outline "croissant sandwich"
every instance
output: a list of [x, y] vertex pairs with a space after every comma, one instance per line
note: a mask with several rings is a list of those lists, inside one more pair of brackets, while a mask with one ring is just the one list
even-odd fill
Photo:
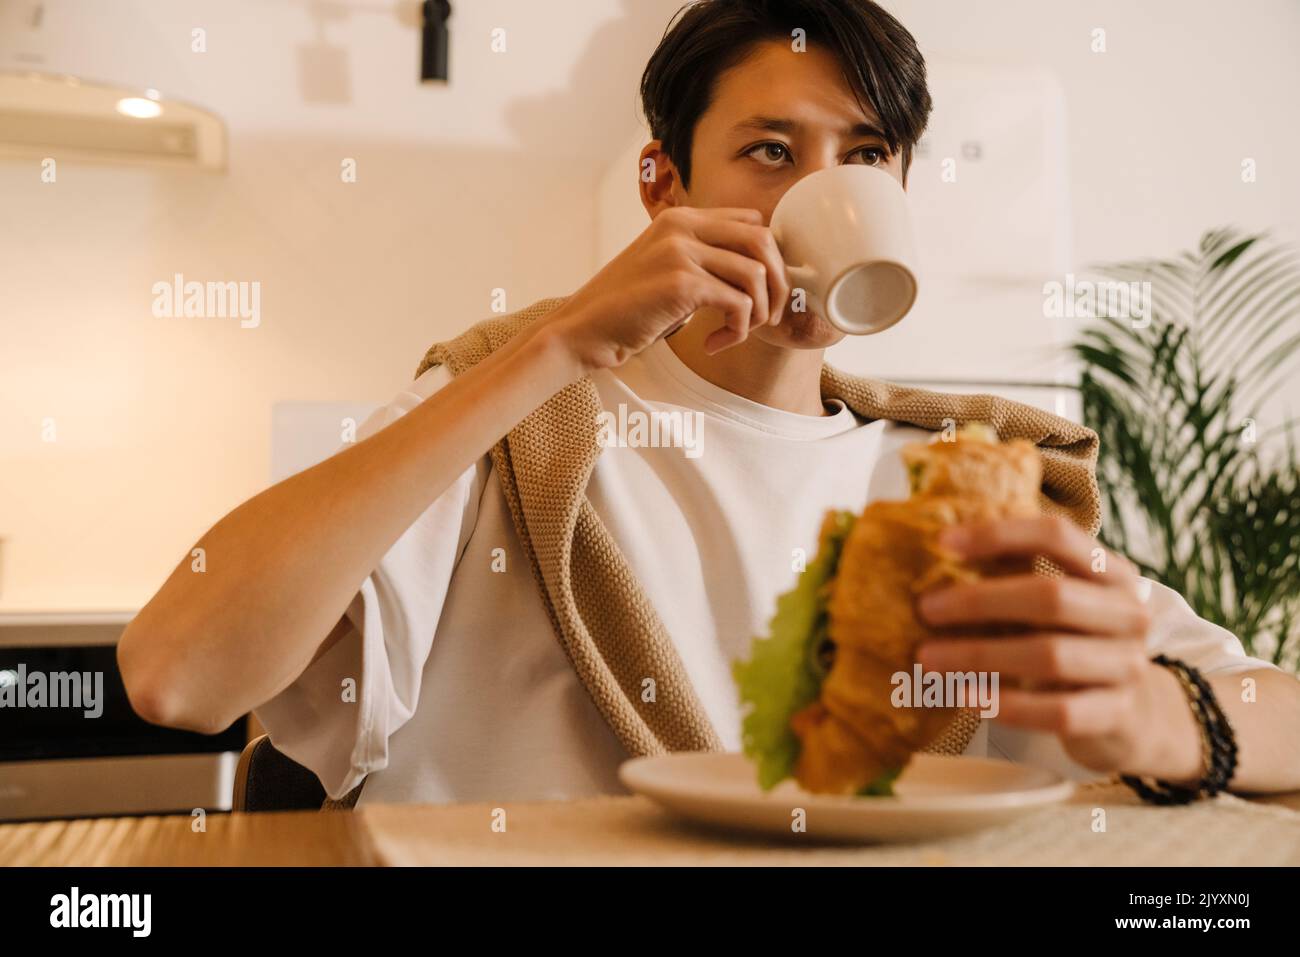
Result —
[[845, 795], [892, 794], [892, 783], [917, 751], [932, 743], [956, 717], [956, 708], [899, 706], [892, 700], [895, 674], [913, 672], [918, 642], [932, 633], [914, 615], [916, 594], [932, 586], [1015, 570], [1009, 563], [966, 563], [937, 544], [938, 533], [947, 525], [1040, 514], [1041, 461], [1036, 446], [1022, 439], [1001, 444], [992, 429], [977, 423], [937, 441], [907, 445], [902, 451], [912, 491], [905, 501], [876, 501], [858, 516], [846, 511], [828, 511], [820, 531], [818, 550], [790, 591], [779, 597], [768, 635], [753, 642], [750, 660], [735, 662], [734, 675], [746, 713], [742, 726], [745, 753], [757, 764], [759, 783], [765, 790], [792, 776], [805, 791]]

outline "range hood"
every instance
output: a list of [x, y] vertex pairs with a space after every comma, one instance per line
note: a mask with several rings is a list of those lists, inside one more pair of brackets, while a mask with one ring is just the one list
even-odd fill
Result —
[[165, 97], [154, 90], [132, 90], [68, 76], [36, 72], [0, 71], [0, 155], [190, 168], [219, 172], [225, 170], [227, 137], [224, 122], [210, 111]]

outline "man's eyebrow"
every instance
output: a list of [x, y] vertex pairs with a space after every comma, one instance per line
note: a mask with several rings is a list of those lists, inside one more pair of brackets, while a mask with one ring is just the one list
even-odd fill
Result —
[[[786, 118], [757, 115], [745, 120], [733, 127], [733, 133], [747, 131], [766, 131], [783, 133], [789, 135], [799, 132], [804, 126], [800, 122]], [[842, 134], [847, 137], [861, 137], [874, 136], [884, 139], [888, 139], [880, 128], [870, 123], [864, 122], [843, 129]]]

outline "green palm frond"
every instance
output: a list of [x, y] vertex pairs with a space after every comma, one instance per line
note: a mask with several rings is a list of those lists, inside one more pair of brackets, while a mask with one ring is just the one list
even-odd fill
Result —
[[[1102, 277], [1126, 283], [1150, 283], [1148, 310], [1143, 320], [1107, 312], [1100, 298], [1098, 314], [1069, 348], [1082, 367], [1080, 386], [1085, 422], [1101, 435], [1098, 475], [1105, 513], [1102, 541], [1133, 559], [1146, 575], [1180, 591], [1198, 614], [1236, 633], [1249, 653], [1295, 669], [1300, 666], [1300, 468], [1291, 421], [1269, 430], [1256, 427], [1260, 408], [1296, 370], [1294, 360], [1300, 349], [1300, 262], [1292, 248], [1229, 228], [1207, 231], [1196, 249], [1166, 260], [1143, 260], [1100, 267]], [[1276, 448], [1285, 437], [1285, 454]]]

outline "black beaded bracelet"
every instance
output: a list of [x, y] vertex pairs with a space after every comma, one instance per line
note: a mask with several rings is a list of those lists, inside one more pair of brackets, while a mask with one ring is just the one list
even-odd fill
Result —
[[1161, 654], [1151, 660], [1173, 671], [1184, 688], [1201, 732], [1205, 773], [1195, 787], [1187, 787], [1157, 780], [1150, 786], [1137, 776], [1120, 775], [1121, 780], [1148, 802], [1161, 805], [1186, 804], [1203, 796], [1212, 797], [1227, 787], [1236, 769], [1237, 749], [1234, 732], [1208, 684], [1197, 669], [1178, 659], [1173, 659]]

